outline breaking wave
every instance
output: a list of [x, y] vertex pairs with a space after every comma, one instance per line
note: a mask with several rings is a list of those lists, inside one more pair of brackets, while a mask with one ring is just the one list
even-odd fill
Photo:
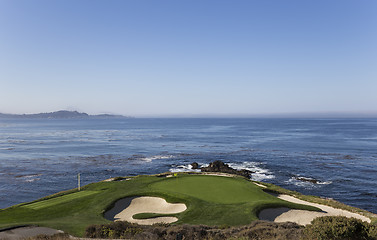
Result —
[[157, 160], [170, 159], [174, 157], [173, 155], [165, 155], [167, 156], [161, 155], [156, 155], [154, 156], [148, 157], [144, 157], [140, 158], [140, 160], [148, 162], [152, 162], [153, 160]]
[[[251, 178], [253, 180], [257, 181], [261, 181], [267, 179], [271, 179], [275, 178], [275, 175], [270, 171], [268, 169], [262, 168], [261, 163], [255, 162], [244, 162], [242, 163], [225, 163], [227, 164], [231, 167], [238, 170], [243, 169], [249, 170], [253, 172]], [[198, 169], [192, 169], [192, 168], [191, 164], [183, 165], [177, 165], [173, 164], [171, 168], [168, 170], [171, 172], [199, 172], [202, 170]], [[199, 164], [200, 167], [206, 167], [209, 165], [207, 164]]]
[[254, 172], [251, 175], [251, 179], [255, 181], [262, 181], [267, 179], [271, 179], [275, 178], [275, 175], [269, 170], [265, 168], [263, 168], [263, 163], [257, 162], [244, 162], [240, 163], [228, 163], [229, 166], [237, 170], [244, 169]]
[[31, 174], [29, 175], [23, 175], [15, 176], [15, 178], [20, 180], [24, 182], [32, 182], [40, 180], [40, 176], [42, 176], [42, 174]]
[[328, 185], [332, 183], [332, 181], [320, 181], [316, 179], [308, 177], [294, 176], [289, 179], [290, 180], [285, 181], [286, 183], [295, 185], [295, 186], [307, 188], [312, 188], [316, 186], [317, 185]]
[[[177, 165], [173, 164], [171, 168], [168, 170], [171, 172], [199, 172], [202, 170], [198, 169], [192, 169], [192, 165], [191, 164], [185, 165]], [[203, 166], [201, 163], [200, 166]]]

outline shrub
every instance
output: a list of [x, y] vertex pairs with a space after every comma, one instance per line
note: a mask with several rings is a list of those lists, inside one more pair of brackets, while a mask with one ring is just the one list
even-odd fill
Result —
[[[370, 224], [357, 219], [337, 216], [339, 217], [323, 217], [314, 219], [311, 224], [305, 227], [305, 228], [294, 223], [279, 223], [259, 221], [255, 221], [248, 225], [233, 227], [221, 227], [198, 225], [179, 225], [157, 224], [149, 226], [142, 225], [126, 222], [114, 222], [109, 224], [97, 225], [91, 225], [86, 230], [85, 236], [91, 238], [109, 238], [143, 240], [155, 240], [159, 239], [170, 240], [184, 239], [201, 240], [205, 239], [220, 240], [226, 239], [233, 240], [256, 239], [281, 240], [291, 239], [320, 240], [377, 240], [377, 225]], [[50, 239], [46, 238], [41, 240], [63, 240], [61, 239]]]
[[143, 230], [141, 226], [136, 224], [134, 224], [127, 222], [122, 222], [116, 222], [108, 224], [102, 225], [92, 225], [88, 227], [87, 228], [85, 234], [86, 237], [93, 238], [108, 238], [112, 239], [117, 238], [132, 238], [136, 235], [143, 232]]
[[300, 239], [303, 227], [293, 223], [275, 223], [259, 221], [256, 221], [248, 225], [235, 227], [222, 227], [198, 225], [174, 225], [158, 224], [146, 226], [139, 225], [126, 222], [116, 222], [104, 225], [92, 225], [87, 228], [85, 236], [92, 238], [123, 238], [137, 240], [176, 240], [180, 239], [201, 240], [222, 240], [226, 239], [233, 240], [260, 239], [275, 240]]
[[368, 233], [368, 236], [370, 239], [377, 240], [377, 225], [370, 225]]
[[361, 220], [353, 218], [349, 218], [341, 216], [327, 216], [314, 219], [311, 224], [307, 225], [304, 231], [304, 239], [329, 240], [358, 240], [377, 239], [372, 237], [372, 234], [374, 234], [373, 225], [361, 221]]

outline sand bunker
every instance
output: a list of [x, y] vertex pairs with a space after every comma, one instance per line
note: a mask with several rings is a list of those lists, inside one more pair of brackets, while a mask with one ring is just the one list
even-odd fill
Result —
[[319, 208], [324, 212], [317, 212], [302, 210], [298, 210], [286, 208], [275, 208], [265, 209], [260, 212], [259, 217], [261, 220], [265, 220], [277, 222], [294, 222], [301, 225], [305, 225], [309, 224], [315, 218], [325, 216], [340, 216], [353, 217], [367, 222], [371, 222], [370, 219], [362, 215], [344, 210], [335, 208], [328, 206], [304, 201], [288, 195], [279, 195], [278, 198], [287, 201], [300, 204], [313, 206]]
[[267, 187], [261, 184], [254, 182], [253, 181], [254, 184], [262, 188], [267, 188]]
[[[147, 219], [135, 219], [132, 217], [136, 214], [143, 213], [173, 214], [182, 212], [187, 209], [186, 205], [181, 203], [177, 204], [168, 203], [165, 199], [156, 197], [139, 197], [135, 198], [122, 199], [115, 204], [115, 207], [104, 216], [109, 219], [114, 218], [111, 220], [118, 221], [126, 221], [143, 225], [151, 225], [157, 223], [171, 223], [179, 220], [175, 217], [159, 217]], [[127, 207], [121, 209], [122, 205]], [[113, 214], [113, 217], [109, 216]]]

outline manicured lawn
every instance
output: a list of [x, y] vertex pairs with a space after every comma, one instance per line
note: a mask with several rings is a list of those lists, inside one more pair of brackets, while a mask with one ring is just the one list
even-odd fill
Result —
[[58, 204], [71, 201], [79, 198], [89, 196], [98, 193], [97, 191], [90, 191], [86, 190], [88, 191], [82, 191], [65, 195], [58, 197], [46, 200], [28, 204], [24, 205], [23, 206], [23, 207], [32, 209], [36, 210], [41, 209], [46, 207], [50, 207], [55, 206]]
[[[87, 225], [110, 223], [103, 216], [104, 212], [108, 209], [119, 199], [131, 196], [155, 196], [165, 198], [168, 202], [177, 203], [185, 203], [189, 209], [181, 213], [169, 215], [178, 217], [179, 221], [174, 224], [180, 224], [184, 223], [193, 224], [218, 225], [227, 225], [231, 226], [248, 224], [252, 221], [257, 219], [257, 214], [261, 209], [269, 207], [287, 207], [314, 210], [315, 208], [286, 202], [263, 192], [258, 186], [247, 180], [237, 177], [232, 178], [226, 177], [197, 175], [179, 174], [178, 177], [169, 178], [153, 176], [140, 176], [121, 181], [92, 183], [86, 186], [79, 192], [72, 190], [54, 195], [29, 203], [22, 204], [0, 210], [0, 228], [30, 224], [34, 224], [59, 229], [76, 236], [83, 236]], [[144, 219], [149, 214], [142, 214], [138, 216]], [[153, 217], [153, 213], [148, 216]]]
[[277, 199], [265, 193], [258, 187], [256, 185], [242, 179], [236, 179], [227, 177], [209, 176], [199, 175], [197, 176], [172, 178], [155, 183], [151, 187], [160, 191], [173, 194], [180, 194], [213, 203], [228, 204], [246, 203], [250, 202]]

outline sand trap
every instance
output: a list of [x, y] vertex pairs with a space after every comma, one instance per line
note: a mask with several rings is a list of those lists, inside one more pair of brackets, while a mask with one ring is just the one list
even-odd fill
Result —
[[196, 174], [201, 175], [216, 176], [226, 177], [235, 178], [233, 177], [238, 177], [241, 175], [232, 174], [228, 173], [216, 172], [201, 172]]
[[[134, 198], [129, 198], [123, 199], [119, 201], [115, 204], [114, 208], [104, 215], [107, 218], [116, 221], [126, 221], [143, 225], [151, 225], [157, 223], [171, 223], [179, 220], [175, 217], [161, 217], [146, 219], [134, 219], [133, 215], [140, 213], [150, 213], [169, 214], [173, 214], [182, 212], [187, 209], [186, 205], [180, 203], [176, 204], [168, 203], [165, 199], [156, 197], [138, 197]], [[121, 209], [118, 209], [123, 206], [125, 206]], [[110, 216], [113, 215], [113, 218]]]
[[318, 212], [302, 210], [298, 210], [286, 208], [275, 208], [265, 209], [260, 212], [259, 217], [261, 220], [265, 220], [277, 222], [294, 222], [301, 225], [305, 225], [310, 224], [313, 219], [318, 217], [327, 216], [345, 216], [350, 218], [353, 217], [367, 222], [371, 222], [370, 219], [362, 215], [344, 210], [335, 208], [328, 206], [304, 201], [288, 195], [278, 195], [277, 197], [283, 200], [288, 201], [294, 203], [313, 206], [319, 208], [324, 212]]
[[261, 184], [254, 182], [253, 181], [254, 184], [262, 188], [267, 188], [267, 187]]
[[44, 235], [52, 235], [60, 233], [63, 233], [63, 231], [53, 229], [49, 228], [43, 227], [25, 226], [27, 227], [21, 227], [0, 231], [0, 239], [16, 240], [21, 239], [32, 237], [43, 234]]

